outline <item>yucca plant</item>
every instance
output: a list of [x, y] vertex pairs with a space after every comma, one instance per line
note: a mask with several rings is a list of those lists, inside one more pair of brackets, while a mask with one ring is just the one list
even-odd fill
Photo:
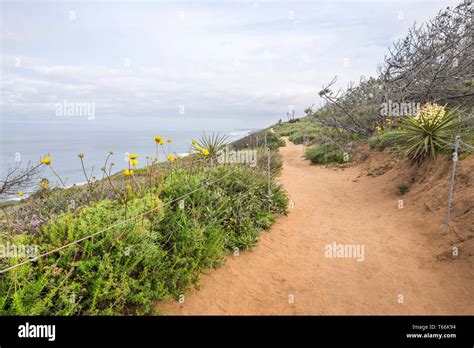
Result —
[[204, 132], [196, 143], [198, 148], [202, 149], [207, 150], [207, 157], [212, 160], [216, 160], [218, 152], [223, 150], [227, 146], [228, 140], [228, 136], [224, 135], [221, 135], [217, 133], [213, 133], [209, 136]]
[[430, 156], [434, 158], [439, 150], [452, 142], [453, 130], [462, 124], [456, 117], [456, 109], [447, 112], [445, 106], [441, 106], [434, 103], [427, 103], [422, 106], [417, 114], [405, 117], [401, 119], [400, 132], [400, 140], [404, 148], [413, 161], [419, 162]]

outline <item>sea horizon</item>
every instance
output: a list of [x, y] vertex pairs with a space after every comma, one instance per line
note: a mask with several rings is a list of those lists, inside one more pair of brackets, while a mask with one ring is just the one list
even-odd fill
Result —
[[[49, 131], [35, 127], [31, 128], [26, 127], [20, 130], [10, 129], [3, 129], [0, 141], [1, 171], [3, 175], [8, 169], [18, 165], [23, 168], [30, 164], [38, 163], [46, 156], [50, 156], [53, 168], [64, 182], [66, 188], [71, 186], [84, 184], [87, 180], [84, 175], [79, 154], [83, 154], [84, 167], [88, 177], [94, 176], [98, 179], [102, 178], [101, 170], [110, 152], [114, 153], [108, 159], [108, 170], [110, 163], [115, 163], [111, 173], [116, 173], [128, 168], [127, 153], [134, 153], [139, 154], [137, 168], [146, 166], [148, 157], [156, 158], [156, 145], [153, 138], [158, 135], [165, 139], [164, 149], [166, 153], [171, 153], [176, 156], [183, 156], [190, 153], [192, 139], [198, 140], [201, 135], [215, 133], [227, 136], [229, 142], [237, 140], [258, 129], [256, 128], [237, 128], [215, 131], [210, 129], [182, 130], [165, 130], [161, 131], [150, 129], [141, 130], [129, 129], [122, 129], [102, 130], [94, 129], [79, 133], [75, 127]], [[44, 167], [37, 178], [47, 178], [53, 186], [61, 186], [52, 172]], [[163, 161], [167, 160], [161, 148], [158, 153], [158, 160]], [[169, 138], [173, 140], [169, 143], [165, 142]], [[9, 197], [5, 200], [13, 199], [16, 197]], [[25, 196], [32, 192], [25, 192]]]

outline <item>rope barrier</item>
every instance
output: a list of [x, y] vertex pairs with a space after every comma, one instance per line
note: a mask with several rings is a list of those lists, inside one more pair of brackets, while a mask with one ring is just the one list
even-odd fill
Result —
[[[223, 213], [218, 214], [215, 218], [210, 221], [207, 222], [208, 225], [216, 221], [223, 216], [225, 212], [221, 212]], [[248, 191], [244, 193], [244, 195], [248, 195], [254, 189], [258, 188], [260, 186], [255, 186], [251, 188], [247, 190]], [[168, 237], [167, 242], [170, 239], [174, 232], [173, 230], [167, 237]], [[173, 248], [173, 246], [172, 246], [164, 251], [168, 252], [171, 251]], [[219, 207], [219, 208], [225, 205], [225, 203]]]
[[10, 270], [17, 268], [21, 266], [52, 254], [78, 243], [110, 230], [115, 227], [119, 226], [131, 221], [139, 218], [151, 212], [164, 207], [182, 199], [202, 189], [223, 179], [228, 176], [238, 171], [236, 170], [226, 174], [220, 178], [211, 183], [206, 183], [202, 186], [192, 191], [185, 194], [166, 203], [158, 206], [147, 211], [132, 217], [126, 220], [121, 221], [110, 226], [104, 229], [87, 236], [71, 242], [30, 259], [24, 261], [4, 269], [0, 270], [0, 274], [4, 273]]

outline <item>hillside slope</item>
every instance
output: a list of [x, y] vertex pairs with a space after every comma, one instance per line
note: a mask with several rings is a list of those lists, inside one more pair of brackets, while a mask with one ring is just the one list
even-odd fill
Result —
[[[367, 171], [373, 163], [366, 161], [344, 169], [326, 168], [322, 166], [312, 166], [302, 158], [303, 146], [287, 143], [286, 147], [280, 149], [284, 162], [281, 181], [295, 204], [288, 216], [280, 218], [270, 231], [263, 234], [260, 241], [252, 251], [229, 257], [223, 267], [210, 271], [201, 278], [201, 288], [186, 295], [184, 303], [171, 302], [158, 304], [158, 312], [168, 314], [397, 314], [474, 314], [472, 296], [474, 289], [472, 258], [463, 246], [459, 257], [439, 257], [447, 254], [451, 255], [452, 244], [460, 241], [456, 233], [443, 234], [442, 225], [444, 211], [441, 207], [447, 199], [447, 184], [439, 191], [444, 193], [433, 204], [439, 207], [439, 211], [430, 212], [422, 207], [420, 195], [415, 186], [403, 197], [404, 209], [398, 209], [399, 196], [394, 192], [399, 174], [401, 182], [410, 169], [395, 170], [376, 176], [366, 176]], [[338, 244], [356, 244], [364, 246], [364, 260], [359, 262], [354, 258], [329, 258], [325, 256], [325, 245]], [[461, 178], [466, 174], [460, 169]], [[462, 223], [454, 226], [465, 228]], [[459, 206], [454, 213], [455, 220]]]

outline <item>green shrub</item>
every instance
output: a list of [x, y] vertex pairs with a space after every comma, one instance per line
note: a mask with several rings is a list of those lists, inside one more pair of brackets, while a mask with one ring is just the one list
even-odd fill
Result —
[[292, 123], [286, 122], [281, 124], [274, 127], [275, 132], [280, 136], [288, 136], [290, 141], [296, 144], [303, 144], [305, 136], [306, 134], [306, 139], [310, 142], [316, 139], [321, 133], [322, 129], [313, 122], [311, 118], [307, 117], [299, 118], [299, 122]]
[[267, 130], [257, 132], [253, 133], [232, 143], [232, 148], [236, 150], [247, 149], [254, 149], [258, 147], [263, 147], [265, 140], [265, 131], [267, 134], [267, 146], [273, 150], [282, 147], [287, 146], [283, 139], [281, 139], [279, 135], [271, 132]]
[[[297, 132], [299, 133], [294, 134], [289, 137], [289, 140], [295, 144], [303, 144], [305, 140], [305, 134], [303, 133]], [[317, 138], [317, 134], [316, 132], [306, 133], [306, 140], [307, 142], [311, 142]]]
[[369, 139], [369, 143], [371, 148], [381, 151], [388, 147], [393, 148], [399, 145], [400, 139], [402, 132], [394, 130], [390, 130], [392, 131], [383, 132], [373, 136]]
[[461, 161], [465, 159], [471, 155], [471, 153], [469, 152], [464, 152], [460, 154], [458, 158]]
[[[128, 313], [128, 309], [141, 306], [143, 310], [150, 310], [149, 298], [160, 298], [159, 294], [164, 286], [161, 272], [156, 268], [165, 262], [166, 253], [161, 247], [150, 242], [150, 226], [162, 216], [158, 209], [153, 215], [148, 215], [137, 221], [123, 224], [94, 238], [83, 241], [80, 246], [72, 246], [59, 252], [12, 270], [0, 278], [0, 314], [37, 315], [55, 314], [60, 315], [89, 314], [112, 314], [117, 312]], [[41, 233], [33, 240], [30, 234], [22, 234], [17, 238], [28, 238], [29, 242], [41, 246], [40, 252], [44, 252], [108, 227], [124, 220], [124, 207], [113, 201], [105, 200], [81, 210], [76, 216], [71, 213], [62, 213], [43, 227]], [[128, 205], [129, 216], [143, 213], [151, 208], [157, 207], [161, 201], [150, 195], [130, 201]], [[1, 264], [2, 268], [17, 263], [20, 259], [5, 259]], [[1, 235], [1, 244], [5, 244], [6, 235]]]
[[296, 133], [290, 136], [289, 137], [289, 141], [293, 142], [295, 144], [302, 144], [304, 141], [304, 135], [302, 134]]
[[[274, 221], [274, 213], [286, 213], [288, 199], [282, 188], [272, 183], [272, 196], [267, 195], [267, 177], [262, 173], [241, 165], [222, 165], [193, 172], [179, 168], [166, 176], [159, 188], [129, 200], [126, 207], [117, 201], [106, 199], [74, 211], [64, 212], [51, 217], [38, 234], [28, 233], [10, 234], [6, 232], [0, 233], [0, 246], [9, 243], [39, 245], [42, 253], [115, 225], [105, 232], [32, 262], [11, 270], [0, 276], [0, 315], [128, 315], [154, 313], [154, 302], [177, 297], [198, 281], [203, 269], [220, 265], [227, 249], [249, 249], [257, 242], [260, 229], [268, 229]], [[25, 258], [0, 258], [0, 269], [16, 264]], [[140, 217], [124, 224], [125, 215], [129, 218], [135, 216]], [[184, 207], [179, 199], [189, 192], [193, 193], [183, 198]]]
[[276, 133], [280, 136], [290, 136], [297, 132], [301, 129], [301, 127], [299, 123], [290, 123], [286, 122], [279, 125], [281, 126], [276, 126], [275, 129]]
[[273, 150], [273, 149], [277, 149], [277, 148], [286, 146], [286, 144], [284, 140], [280, 138], [277, 134], [269, 132], [267, 134], [267, 147], [268, 147]]
[[398, 193], [399, 195], [403, 195], [409, 191], [409, 187], [406, 185], [402, 184], [397, 187]]
[[337, 145], [333, 143], [325, 143], [313, 148], [309, 148], [305, 153], [305, 157], [310, 160], [312, 164], [325, 164], [334, 162], [339, 163], [344, 163], [344, 154], [339, 150]]
[[296, 128], [286, 128], [288, 129], [283, 129], [277, 132], [281, 136], [290, 136], [297, 132], [299, 130]]

